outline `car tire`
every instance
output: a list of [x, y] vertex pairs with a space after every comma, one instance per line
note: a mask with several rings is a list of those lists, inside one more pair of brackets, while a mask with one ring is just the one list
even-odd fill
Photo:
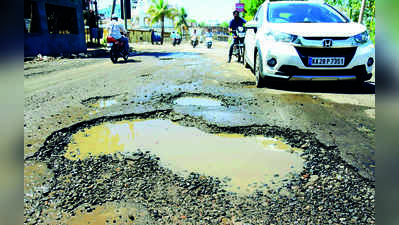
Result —
[[243, 55], [243, 64], [246, 69], [250, 68], [250, 67], [246, 58], [245, 51], [246, 53], [245, 48], [244, 46]]
[[262, 71], [262, 63], [261, 56], [259, 52], [258, 53], [257, 51], [255, 59], [256, 57], [254, 68], [254, 72], [256, 80], [256, 87], [260, 88], [263, 87], [264, 84], [264, 80], [261, 75]]

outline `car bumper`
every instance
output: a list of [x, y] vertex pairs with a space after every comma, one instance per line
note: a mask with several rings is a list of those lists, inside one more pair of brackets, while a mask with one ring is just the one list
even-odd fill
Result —
[[[356, 80], [363, 81], [371, 79], [373, 70], [375, 63], [368, 65], [367, 62], [371, 58], [375, 61], [375, 51], [373, 44], [370, 43], [357, 46], [353, 46], [350, 48], [332, 48], [328, 49], [322, 48], [310, 48], [298, 47], [285, 43], [263, 43], [264, 48], [260, 50], [262, 51], [263, 78], [278, 78], [291, 81], [339, 81]], [[311, 66], [307, 65], [307, 60], [309, 56], [326, 57], [338, 57], [345, 56], [345, 65], [339, 66]], [[273, 66], [268, 65], [268, 61], [273, 58], [278, 62]]]

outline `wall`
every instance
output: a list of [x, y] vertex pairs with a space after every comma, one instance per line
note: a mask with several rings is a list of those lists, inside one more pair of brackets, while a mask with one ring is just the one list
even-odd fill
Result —
[[[37, 2], [38, 10], [40, 32], [36, 33], [25, 33], [24, 38], [24, 56], [34, 56], [38, 54], [47, 55], [58, 55], [61, 53], [79, 53], [87, 51], [85, 40], [84, 25], [84, 21], [82, 11], [82, 0], [32, 0], [33, 2]], [[76, 9], [77, 21], [77, 34], [50, 34], [47, 22], [46, 8], [45, 4], [49, 4], [68, 7]]]

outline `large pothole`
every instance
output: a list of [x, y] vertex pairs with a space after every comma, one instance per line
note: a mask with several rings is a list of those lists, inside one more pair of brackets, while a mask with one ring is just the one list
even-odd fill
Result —
[[[82, 122], [55, 132], [47, 138], [42, 148], [27, 160], [37, 160], [45, 163], [55, 176], [42, 184], [49, 188], [44, 192], [25, 199], [24, 215], [26, 224], [43, 224], [46, 218], [54, 217], [54, 221], [67, 221], [75, 216], [102, 210], [101, 205], [129, 200], [141, 205], [156, 224], [233, 224], [238, 222], [252, 224], [309, 224], [340, 223], [375, 224], [374, 183], [360, 176], [357, 169], [345, 163], [339, 155], [337, 148], [325, 146], [317, 140], [313, 134], [291, 129], [266, 125], [262, 126], [222, 127], [215, 124], [209, 124], [200, 118], [183, 115], [169, 110], [111, 117], [103, 117], [89, 121]], [[282, 150], [286, 144], [293, 148], [302, 148], [301, 158], [305, 161], [299, 174], [290, 174], [284, 182], [276, 189], [268, 187], [264, 189], [257, 188], [248, 195], [240, 195], [226, 190], [224, 183], [216, 176], [208, 175], [204, 172], [198, 173], [192, 164], [203, 160], [197, 154], [196, 146], [202, 147], [205, 143], [196, 143], [187, 137], [191, 131], [195, 140], [199, 135], [203, 135], [219, 145], [233, 146], [248, 142], [253, 143], [246, 151], [230, 149], [234, 154], [226, 154], [227, 150], [206, 149], [205, 159], [214, 159], [219, 151], [224, 152], [223, 157], [228, 157], [220, 166], [231, 166], [235, 160], [228, 158], [237, 154], [243, 157], [249, 150], [268, 155], [271, 150], [266, 149], [272, 145], [279, 154], [291, 154], [291, 150]], [[73, 141], [79, 144], [79, 134], [81, 140], [90, 140], [90, 135], [97, 136], [88, 131], [109, 124], [118, 124], [131, 132], [130, 141], [134, 133], [135, 140], [142, 135], [144, 139], [158, 137], [145, 142], [150, 146], [132, 146], [132, 148], [142, 148], [143, 151], [115, 153], [99, 151], [97, 156], [87, 157], [83, 157], [86, 151], [81, 151], [79, 156], [73, 148]], [[176, 146], [176, 140], [168, 139], [168, 135], [162, 136], [161, 134], [180, 134], [179, 143], [188, 143], [184, 150], [191, 154], [188, 158], [167, 162], [166, 158], [175, 154], [172, 160], [182, 155], [181, 150], [173, 149], [163, 156], [164, 151], [160, 148], [158, 154], [154, 155], [150, 153], [169, 141], [171, 146]], [[167, 167], [177, 167], [186, 160], [190, 163], [182, 168], [192, 167], [189, 176], [182, 175]], [[124, 151], [124, 146], [118, 144], [123, 137], [116, 135], [109, 143], [115, 143], [117, 152]], [[129, 215], [121, 215], [120, 219], [116, 218], [114, 224], [130, 224]], [[257, 157], [250, 162], [260, 161], [260, 153], [252, 153]], [[279, 138], [269, 140], [265, 137], [281, 137], [285, 144], [281, 143]], [[133, 128], [126, 125], [126, 121], [133, 121]], [[107, 128], [107, 132], [112, 135], [111, 128]], [[155, 129], [150, 129], [151, 122]], [[150, 137], [147, 132], [154, 132]], [[73, 150], [68, 152], [68, 145]], [[243, 165], [238, 165], [242, 171]], [[88, 145], [93, 149], [95, 145]], [[291, 166], [287, 164], [289, 171]]]
[[160, 157], [163, 166], [170, 168], [177, 172], [186, 175], [190, 172], [194, 172], [223, 179], [231, 180], [229, 190], [244, 193], [257, 188], [268, 186], [275, 186], [288, 177], [288, 173], [300, 173], [303, 166], [303, 161], [300, 157], [301, 149], [294, 148], [280, 140], [259, 135], [255, 136], [246, 136], [239, 134], [230, 134], [224, 133], [210, 134], [193, 127], [184, 127], [166, 120], [137, 120], [135, 121], [124, 121], [113, 123], [107, 123], [85, 129], [73, 135], [72, 140], [68, 147], [65, 157], [72, 160], [80, 159], [82, 160], [90, 156], [98, 156], [102, 154], [111, 154], [117, 152], [134, 152], [138, 150], [149, 150]]
[[218, 107], [222, 106], [222, 101], [215, 99], [207, 97], [180, 97], [182, 98], [177, 98], [174, 102], [174, 104], [181, 106], [195, 106], [214, 107]]

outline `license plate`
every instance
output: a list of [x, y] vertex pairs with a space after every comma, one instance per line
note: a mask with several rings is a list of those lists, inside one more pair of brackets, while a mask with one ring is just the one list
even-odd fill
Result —
[[325, 66], [338, 65], [340, 66], [344, 65], [345, 61], [345, 57], [309, 57], [309, 61], [308, 62], [309, 66]]

